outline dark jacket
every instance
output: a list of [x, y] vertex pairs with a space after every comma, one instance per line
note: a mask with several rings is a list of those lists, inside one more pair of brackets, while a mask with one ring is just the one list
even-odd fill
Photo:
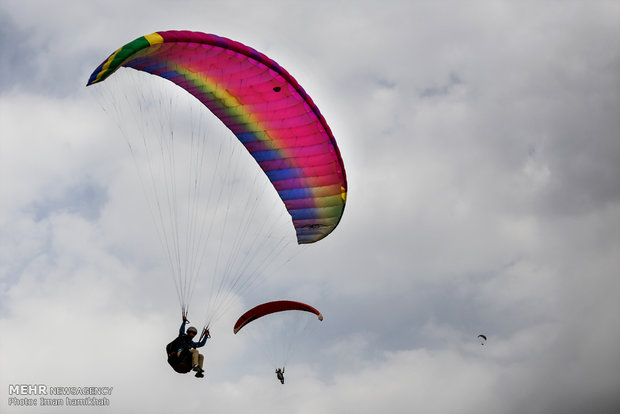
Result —
[[193, 349], [201, 347], [205, 345], [207, 340], [206, 334], [200, 342], [196, 342], [192, 340], [188, 334], [186, 334], [185, 329], [186, 322], [184, 320], [180, 327], [178, 339], [179, 348], [183, 348], [185, 350]]

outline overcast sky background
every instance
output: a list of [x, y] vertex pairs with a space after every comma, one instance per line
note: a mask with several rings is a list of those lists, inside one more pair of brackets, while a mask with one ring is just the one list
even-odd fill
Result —
[[[620, 3], [616, 1], [244, 1], [48, 1], [0, 0], [0, 412], [48, 412], [45, 408], [8, 407], [8, 384], [46, 384], [50, 386], [114, 386], [110, 408], [65, 408], [66, 412], [357, 413], [620, 413]], [[140, 192], [130, 186], [129, 152], [85, 84], [95, 67], [122, 44], [158, 30], [194, 29], [234, 39], [265, 53], [288, 70], [314, 99], [336, 136], [347, 171], [350, 192], [342, 222], [332, 234], [295, 259], [296, 275], [266, 281], [260, 289], [313, 303], [326, 317], [287, 370], [287, 383], [282, 386], [245, 337], [234, 336], [230, 330], [238, 312], [255, 304], [247, 297], [219, 325], [205, 349], [207, 379], [176, 375], [165, 362], [163, 347], [178, 329], [179, 313], [171, 282], [157, 266], [161, 253], [147, 237], [151, 218], [136, 211]], [[481, 332], [490, 338], [483, 347], [476, 337]]]

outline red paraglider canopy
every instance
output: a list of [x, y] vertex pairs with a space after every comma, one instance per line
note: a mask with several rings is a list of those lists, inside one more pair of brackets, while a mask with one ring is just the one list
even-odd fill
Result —
[[318, 310], [311, 306], [300, 302], [285, 300], [281, 300], [279, 301], [274, 301], [265, 303], [257, 306], [244, 313], [237, 321], [234, 326], [234, 333], [236, 334], [242, 327], [255, 320], [269, 314], [283, 311], [296, 310], [309, 312], [317, 315], [319, 320], [323, 321], [323, 316]]

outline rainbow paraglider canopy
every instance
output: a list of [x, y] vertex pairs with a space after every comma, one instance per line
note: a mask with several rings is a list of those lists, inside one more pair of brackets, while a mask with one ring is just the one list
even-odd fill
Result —
[[340, 221], [346, 201], [347, 187], [345, 170], [339, 150], [331, 130], [312, 99], [289, 73], [274, 61], [263, 54], [238, 42], [211, 34], [186, 31], [163, 31], [140, 37], [117, 50], [92, 73], [88, 86], [103, 81], [121, 67], [128, 67], [170, 80], [197, 98], [230, 129], [256, 160], [275, 188], [291, 216], [299, 244], [312, 243], [323, 238], [333, 231]]

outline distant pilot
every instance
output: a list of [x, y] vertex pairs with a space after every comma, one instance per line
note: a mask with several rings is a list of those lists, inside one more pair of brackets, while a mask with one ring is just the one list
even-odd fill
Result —
[[282, 368], [277, 368], [275, 371], [276, 374], [278, 379], [283, 385], [284, 383], [284, 375], [285, 369], [284, 367]]

